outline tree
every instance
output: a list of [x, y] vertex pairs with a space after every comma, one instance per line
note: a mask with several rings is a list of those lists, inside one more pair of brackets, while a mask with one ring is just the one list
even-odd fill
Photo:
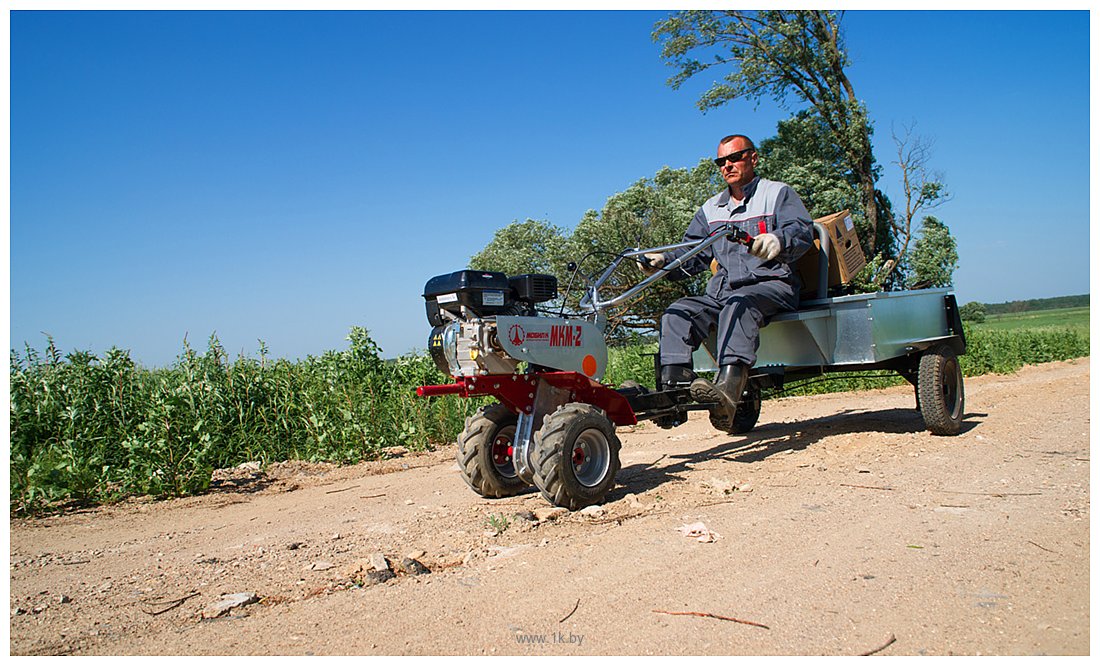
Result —
[[953, 273], [958, 265], [958, 257], [955, 240], [944, 223], [932, 216], [927, 216], [923, 220], [919, 238], [915, 241], [915, 245], [911, 256], [907, 284], [910, 289], [948, 286], [952, 285]]
[[[573, 256], [579, 259], [589, 256], [600, 260], [583, 262], [582, 269], [598, 274], [622, 249], [630, 247], [656, 247], [680, 242], [695, 212], [711, 196], [725, 185], [710, 159], [703, 159], [692, 169], [663, 168], [651, 179], [638, 180], [626, 190], [609, 197], [601, 211], [589, 210], [578, 224], [569, 241]], [[627, 335], [632, 330], [657, 330], [662, 313], [671, 301], [688, 294], [699, 293], [709, 274], [682, 281], [661, 280], [645, 291], [630, 305], [608, 313], [608, 334], [613, 338]], [[601, 297], [606, 299], [621, 293], [645, 277], [633, 261], [618, 269], [615, 277], [601, 291]]]
[[739, 99], [756, 100], [769, 96], [782, 105], [792, 98], [808, 103], [827, 131], [829, 141], [842, 157], [855, 182], [867, 228], [875, 230], [868, 244], [872, 252], [889, 242], [892, 230], [879, 208], [886, 198], [874, 188], [877, 175], [871, 144], [872, 128], [864, 103], [858, 99], [844, 68], [849, 64], [840, 28], [840, 14], [828, 11], [680, 11], [656, 24], [653, 39], [662, 42], [662, 58], [680, 71], [668, 81], [675, 90], [696, 75], [713, 68], [730, 69], [723, 81], [714, 83], [697, 102], [703, 112]]
[[[846, 209], [859, 211], [861, 207], [859, 190], [844, 162], [844, 158], [840, 151], [829, 139], [828, 129], [818, 115], [804, 109], [792, 118], [778, 122], [776, 136], [764, 139], [759, 144], [760, 161], [757, 170], [762, 177], [784, 182], [793, 186], [814, 219]], [[870, 234], [868, 228], [859, 228], [861, 238]]]
[[984, 304], [976, 301], [971, 301], [962, 306], [959, 310], [960, 318], [964, 321], [969, 321], [975, 323], [983, 323], [986, 318], [986, 308]]
[[[903, 212], [890, 218], [895, 238], [900, 241], [900, 247], [893, 258], [885, 259], [882, 269], [875, 278], [875, 285], [882, 288], [899, 281], [890, 279], [894, 273], [906, 275], [906, 252], [913, 234], [912, 223], [920, 212], [933, 209], [948, 200], [949, 196], [939, 174], [932, 174], [927, 170], [933, 144], [930, 139], [913, 135], [913, 126], [908, 126], [900, 138], [896, 132], [891, 133], [898, 153], [895, 164], [901, 169], [905, 207]], [[937, 221], [946, 232], [946, 227]], [[952, 252], [955, 246], [952, 238]]]
[[[702, 203], [725, 185], [710, 159], [703, 159], [693, 169], [664, 167], [651, 178], [640, 179], [624, 191], [610, 196], [600, 211], [588, 210], [570, 235], [545, 221], [530, 220], [515, 222], [498, 231], [486, 247], [471, 258], [469, 268], [499, 271], [512, 275], [528, 272], [548, 273], [558, 277], [559, 289], [567, 310], [577, 311], [588, 281], [596, 278], [619, 252], [629, 247], [656, 247], [679, 242], [691, 219]], [[700, 293], [708, 275], [680, 281], [662, 280], [645, 291], [632, 303], [609, 312], [607, 332], [609, 339], [629, 338], [633, 333], [657, 330], [663, 309], [673, 300], [687, 294]], [[623, 263], [601, 293], [603, 299], [611, 298], [636, 284], [645, 277], [632, 260]], [[578, 275], [574, 281], [566, 266], [571, 261], [578, 263]]]
[[565, 258], [567, 242], [562, 230], [546, 221], [529, 219], [522, 222], [516, 221], [497, 231], [490, 242], [470, 259], [468, 267], [472, 269], [503, 272], [510, 276], [528, 273], [556, 274], [564, 272]]

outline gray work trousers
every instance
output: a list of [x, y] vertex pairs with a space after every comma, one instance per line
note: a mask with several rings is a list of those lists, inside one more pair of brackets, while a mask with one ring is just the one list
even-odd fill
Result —
[[662, 316], [660, 339], [660, 357], [662, 365], [679, 364], [690, 364], [692, 351], [704, 341], [712, 328], [717, 328], [717, 353], [719, 365], [742, 363], [752, 366], [755, 362], [759, 341], [759, 330], [769, 317], [780, 312], [794, 310], [798, 304], [798, 290], [785, 280], [768, 280], [737, 287], [733, 294], [721, 301], [707, 295], [682, 298], [673, 303]]

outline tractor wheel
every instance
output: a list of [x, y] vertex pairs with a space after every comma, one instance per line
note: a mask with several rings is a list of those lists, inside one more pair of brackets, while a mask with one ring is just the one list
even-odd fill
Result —
[[492, 404], [481, 408], [466, 420], [465, 427], [458, 439], [457, 460], [463, 480], [478, 494], [487, 498], [498, 498], [515, 495], [524, 490], [527, 486], [516, 474], [513, 458], [513, 441], [516, 430], [517, 416], [501, 404]]
[[920, 409], [928, 430], [935, 435], [957, 435], [960, 431], [964, 408], [964, 389], [962, 372], [955, 352], [949, 345], [941, 344], [926, 351], [920, 358], [917, 387]]
[[546, 499], [554, 505], [574, 510], [601, 502], [614, 485], [615, 477], [620, 468], [619, 453], [622, 445], [615, 433], [615, 427], [602, 410], [590, 404], [578, 403], [567, 403], [545, 418], [542, 426], [533, 441], [533, 481]]

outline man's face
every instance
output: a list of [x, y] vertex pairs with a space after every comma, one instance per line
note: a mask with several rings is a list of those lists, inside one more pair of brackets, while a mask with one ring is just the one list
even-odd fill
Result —
[[[731, 188], [741, 188], [748, 184], [755, 176], [754, 169], [758, 161], [758, 154], [749, 147], [749, 143], [741, 138], [736, 138], [719, 146], [717, 154], [718, 161], [723, 163], [718, 167], [724, 179]], [[732, 159], [724, 159], [728, 157]]]

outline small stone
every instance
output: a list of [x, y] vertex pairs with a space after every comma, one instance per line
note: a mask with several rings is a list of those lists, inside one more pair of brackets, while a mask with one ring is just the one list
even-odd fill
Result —
[[714, 477], [702, 484], [703, 486], [711, 489], [717, 493], [724, 495], [728, 495], [738, 490], [736, 484], [726, 479]]
[[514, 514], [517, 519], [525, 520], [531, 522], [537, 521], [535, 514], [530, 511], [521, 511]]
[[58, 602], [62, 604], [70, 603], [72, 600], [70, 597], [64, 594], [61, 594], [58, 598]]
[[220, 617], [233, 609], [259, 601], [259, 599], [253, 592], [244, 592], [228, 595], [223, 595], [220, 600], [204, 608], [201, 614], [204, 619], [211, 619]]
[[372, 553], [370, 557], [371, 566], [375, 571], [386, 572], [390, 571], [390, 566], [384, 554], [380, 552]]
[[409, 499], [408, 499], [404, 501], [404, 504], [410, 506], [414, 505], [415, 503], [413, 500]]
[[750, 483], [746, 482], [738, 486], [737, 489], [740, 492], [749, 493], [753, 491], [753, 487]]
[[27, 610], [23, 608], [19, 607], [16, 607], [13, 612], [14, 615], [23, 615], [27, 614]]
[[857, 473], [863, 474], [867, 474], [871, 473], [871, 470], [867, 468], [857, 468]]
[[559, 517], [568, 514], [568, 510], [560, 507], [542, 507], [533, 512], [538, 522], [545, 522]]
[[317, 561], [312, 564], [311, 570], [318, 571], [322, 571], [334, 568], [335, 565], [333, 563], [325, 561]]
[[300, 548], [304, 545], [302, 542], [292, 542], [287, 545], [287, 549], [290, 550], [296, 550]]
[[405, 558], [398, 564], [398, 569], [402, 572], [408, 575], [420, 575], [430, 573], [429, 569], [419, 561], [413, 558]]
[[395, 574], [391, 571], [375, 571], [366, 572], [361, 581], [362, 585], [366, 587], [371, 586], [385, 582], [394, 578]]
[[596, 517], [601, 516], [605, 513], [605, 509], [599, 505], [591, 505], [582, 509], [578, 512], [589, 517]]
[[409, 559], [416, 559], [418, 560], [426, 556], [426, 551], [422, 550], [416, 550], [418, 551], [413, 551], [404, 556]]
[[335, 533], [331, 536], [331, 540], [338, 540], [341, 538], [341, 534], [337, 533]]

